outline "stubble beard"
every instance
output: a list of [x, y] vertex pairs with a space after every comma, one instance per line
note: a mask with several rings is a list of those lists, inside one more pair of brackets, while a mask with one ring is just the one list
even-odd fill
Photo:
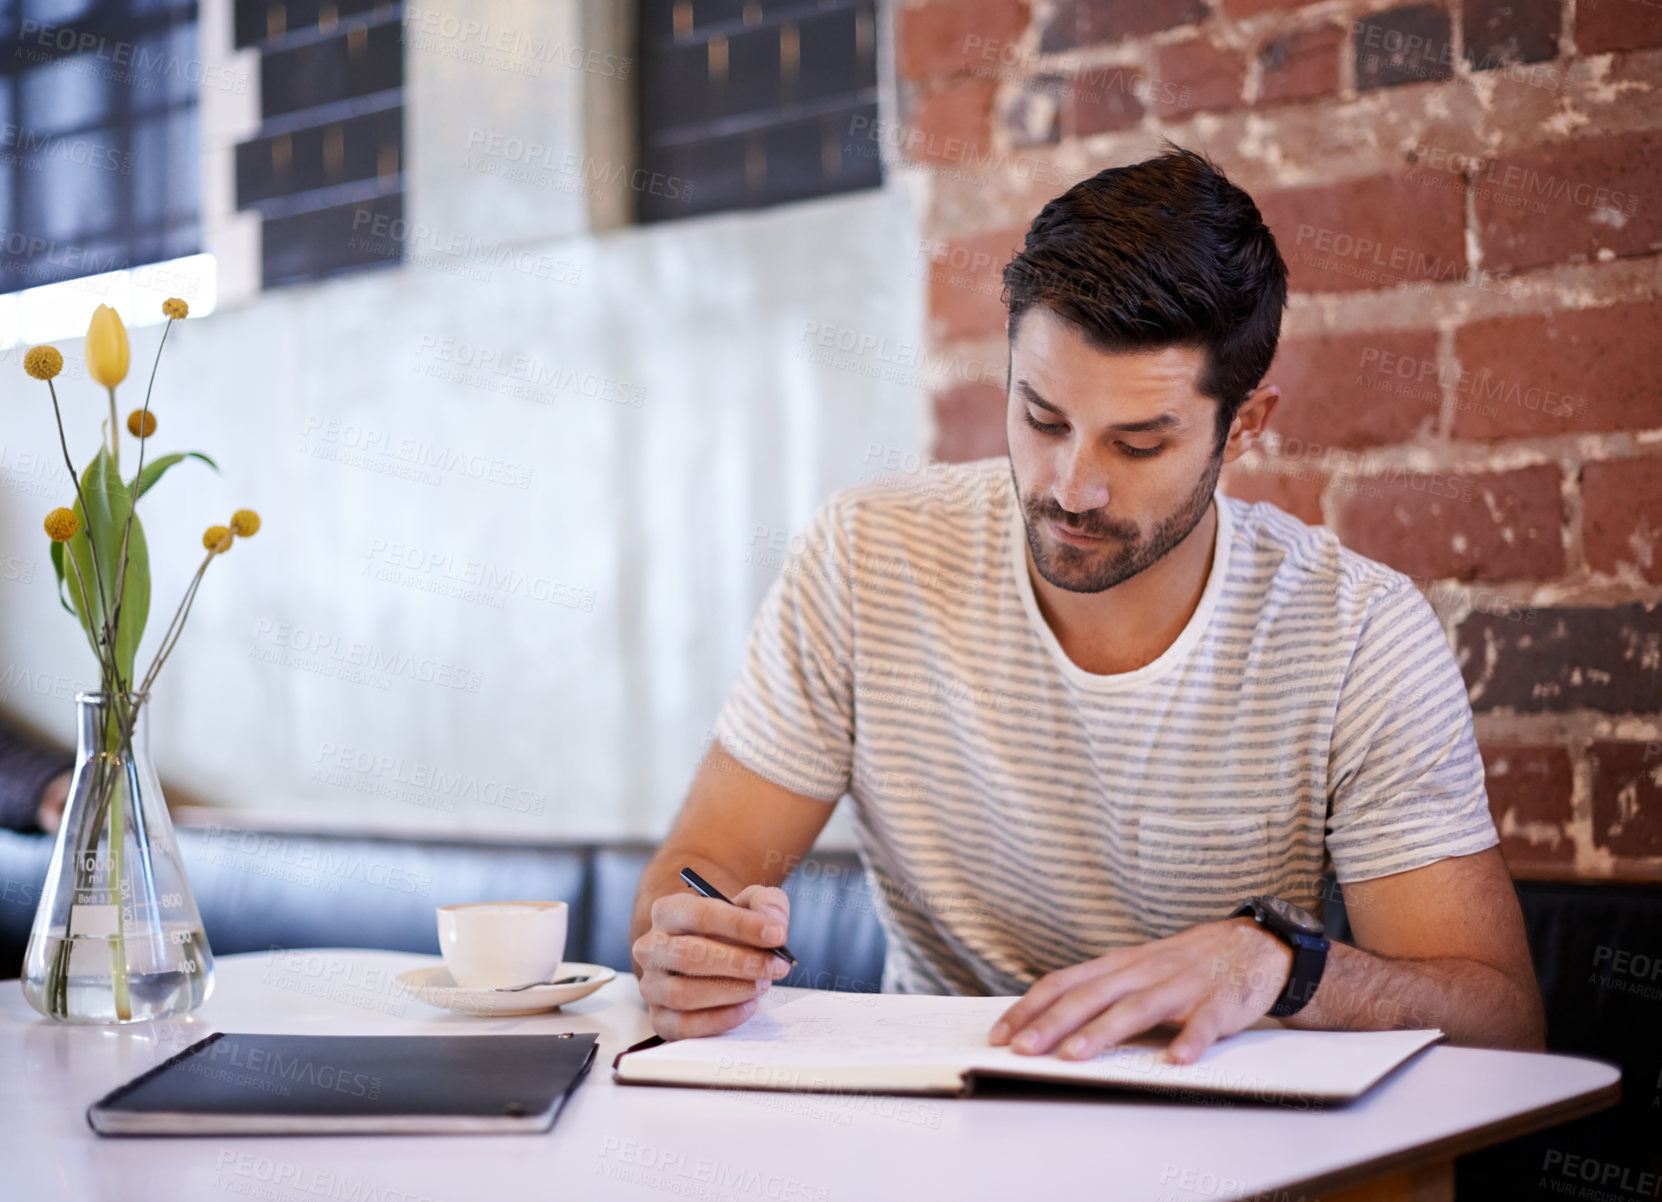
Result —
[[[1106, 591], [1152, 566], [1182, 542], [1204, 518], [1221, 472], [1222, 455], [1214, 454], [1198, 484], [1177, 511], [1161, 519], [1145, 539], [1140, 528], [1132, 523], [1105, 521], [1095, 514], [1071, 514], [1047, 498], [1026, 498], [1011, 466], [1012, 484], [1022, 512], [1027, 540], [1036, 570], [1051, 585], [1070, 592], [1090, 594]], [[1054, 540], [1043, 531], [1052, 519], [1082, 534], [1107, 537], [1108, 541], [1099, 548], [1081, 548]]]

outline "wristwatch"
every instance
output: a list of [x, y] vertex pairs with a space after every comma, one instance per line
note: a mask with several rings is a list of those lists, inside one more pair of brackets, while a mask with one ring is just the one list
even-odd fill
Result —
[[1324, 927], [1321, 921], [1300, 907], [1277, 897], [1262, 895], [1247, 898], [1229, 917], [1234, 918], [1250, 914], [1263, 927], [1277, 935], [1293, 949], [1292, 968], [1285, 988], [1267, 1014], [1278, 1018], [1293, 1015], [1305, 1006], [1314, 994], [1323, 974], [1330, 943], [1324, 936]]

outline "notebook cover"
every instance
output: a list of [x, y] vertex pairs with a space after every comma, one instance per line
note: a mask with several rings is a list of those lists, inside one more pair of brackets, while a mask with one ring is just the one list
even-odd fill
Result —
[[257, 1134], [547, 1131], [559, 1108], [593, 1063], [598, 1038], [594, 1033], [502, 1036], [348, 1036], [215, 1033], [101, 1098], [87, 1110], [88, 1124], [101, 1134]]

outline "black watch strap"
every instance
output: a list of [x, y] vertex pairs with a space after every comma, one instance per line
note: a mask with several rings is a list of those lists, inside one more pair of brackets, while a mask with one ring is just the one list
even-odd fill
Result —
[[1329, 941], [1322, 937], [1296, 935], [1286, 936], [1293, 952], [1292, 967], [1287, 984], [1276, 1002], [1267, 1013], [1272, 1017], [1281, 1018], [1290, 1016], [1303, 1009], [1314, 995], [1324, 972]]
[[1273, 910], [1264, 906], [1258, 896], [1245, 900], [1230, 917], [1253, 916], [1260, 926], [1276, 935], [1289, 945], [1293, 953], [1292, 965], [1287, 982], [1275, 1003], [1267, 1012], [1270, 1017], [1283, 1018], [1296, 1014], [1305, 1007], [1314, 995], [1323, 975], [1330, 943], [1323, 935], [1304, 933], [1281, 924]]

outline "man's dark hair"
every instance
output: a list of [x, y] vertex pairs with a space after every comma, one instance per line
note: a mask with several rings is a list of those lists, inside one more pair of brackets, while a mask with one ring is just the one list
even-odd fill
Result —
[[1046, 204], [1028, 229], [1023, 250], [1004, 268], [1003, 282], [1012, 342], [1023, 312], [1041, 304], [1078, 329], [1092, 346], [1110, 353], [1191, 344], [1206, 352], [1197, 389], [1219, 403], [1216, 428], [1220, 451], [1239, 406], [1263, 378], [1274, 356], [1287, 294], [1287, 268], [1253, 200], [1202, 155], [1167, 142], [1168, 151], [1139, 164], [1103, 170]]

